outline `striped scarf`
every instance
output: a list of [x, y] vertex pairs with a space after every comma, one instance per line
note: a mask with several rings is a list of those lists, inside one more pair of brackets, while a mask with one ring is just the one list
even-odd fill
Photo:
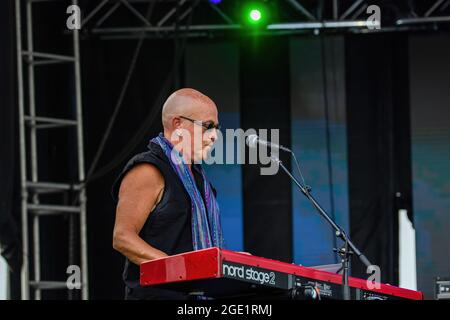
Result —
[[223, 248], [223, 239], [218, 204], [212, 191], [211, 186], [207, 179], [203, 168], [199, 166], [200, 171], [203, 180], [204, 188], [205, 201], [203, 201], [201, 194], [197, 187], [192, 173], [189, 169], [182, 156], [164, 136], [161, 132], [157, 137], [154, 138], [150, 141], [160, 146], [167, 157], [172, 167], [179, 177], [191, 200], [191, 223], [193, 247], [196, 250], [212, 247]]

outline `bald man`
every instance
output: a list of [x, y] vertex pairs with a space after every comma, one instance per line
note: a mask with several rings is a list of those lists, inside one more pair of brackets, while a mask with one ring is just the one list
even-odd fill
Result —
[[217, 137], [218, 123], [218, 113], [215, 103], [205, 95], [193, 89], [185, 88], [171, 94], [162, 108], [162, 121], [164, 132], [150, 141], [147, 151], [134, 156], [127, 164], [113, 186], [113, 195], [117, 200], [116, 217], [113, 235], [113, 248], [126, 256], [123, 276], [126, 288], [125, 299], [190, 299], [185, 295], [166, 290], [139, 287], [139, 265], [143, 262], [167, 256], [214, 246], [222, 246], [223, 242], [221, 231], [219, 211], [215, 198], [215, 191], [208, 181], [200, 164], [206, 157]]

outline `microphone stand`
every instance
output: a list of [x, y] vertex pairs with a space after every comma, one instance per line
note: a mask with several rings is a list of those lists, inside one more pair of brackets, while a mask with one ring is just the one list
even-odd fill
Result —
[[[281, 160], [275, 156], [271, 156], [271, 160], [278, 164], [283, 169], [296, 185], [304, 196], [310, 201], [317, 211], [332, 227], [335, 231], [335, 235], [343, 241], [344, 241], [344, 246], [340, 249], [335, 248], [334, 251], [341, 257], [341, 261], [343, 273], [343, 300], [351, 300], [349, 283], [348, 281], [349, 271], [350, 257], [353, 253], [359, 258], [362, 263], [368, 267], [372, 265], [368, 259], [358, 249], [349, 238], [343, 229], [333, 221], [333, 220], [325, 211], [310, 193], [308, 188], [302, 185], [283, 164]], [[284, 148], [283, 150], [293, 153], [290, 149]]]

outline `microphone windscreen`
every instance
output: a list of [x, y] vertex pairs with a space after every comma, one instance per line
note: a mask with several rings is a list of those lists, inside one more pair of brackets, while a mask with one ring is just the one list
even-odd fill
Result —
[[258, 143], [258, 136], [256, 134], [252, 134], [248, 136], [247, 135], [246, 142], [247, 146], [251, 148], [256, 148]]

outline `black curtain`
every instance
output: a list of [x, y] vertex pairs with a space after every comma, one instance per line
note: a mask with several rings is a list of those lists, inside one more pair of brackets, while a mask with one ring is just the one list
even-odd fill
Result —
[[[261, 129], [279, 128], [281, 145], [290, 146], [291, 142], [290, 96], [289, 73], [289, 45], [288, 38], [278, 37], [258, 37], [254, 38], [244, 38], [241, 42], [240, 67], [241, 103], [241, 124], [244, 131], [250, 128]], [[292, 206], [291, 183], [290, 178], [280, 169], [276, 175], [268, 175], [264, 176], [260, 174], [260, 165], [244, 164], [243, 169], [244, 233], [244, 248], [252, 254], [283, 261], [291, 262], [293, 254], [292, 241]], [[281, 153], [280, 158], [286, 166], [290, 169], [290, 160], [286, 153]]]
[[[20, 231], [19, 230], [20, 214], [18, 197], [20, 193], [18, 182], [19, 177], [18, 152], [16, 130], [16, 86], [15, 42], [14, 40], [15, 30], [14, 9], [12, 1], [0, 1], [0, 98], [1, 102], [0, 117], [0, 223], [0, 252], [7, 262], [11, 272], [10, 276], [14, 279], [19, 279], [22, 256], [21, 251]], [[20, 297], [19, 286], [11, 286], [11, 298]]]
[[[405, 34], [386, 34], [382, 35], [354, 35], [346, 37], [347, 134], [348, 138], [350, 230], [351, 238], [372, 263], [379, 266], [381, 270], [381, 281], [393, 284], [398, 283], [398, 210], [405, 207], [411, 214], [411, 178], [408, 85], [407, 39]], [[365, 267], [354, 257], [352, 267], [352, 276], [368, 278]]]
[[[178, 78], [177, 72], [170, 73], [174, 65], [174, 42], [170, 40], [146, 40], [143, 45], [134, 71], [115, 124], [108, 139], [92, 180], [87, 184], [88, 235], [90, 285], [92, 299], [122, 299], [124, 291], [122, 276], [124, 257], [112, 248], [112, 234], [115, 218], [115, 205], [110, 194], [111, 186], [124, 165], [134, 154], [145, 151], [149, 139], [161, 132], [161, 108], [164, 101], [174, 89], [175, 78]], [[84, 114], [86, 165], [86, 172], [90, 168], [116, 104], [130, 65], [137, 40], [117, 40], [111, 41], [92, 38], [82, 41]]]

